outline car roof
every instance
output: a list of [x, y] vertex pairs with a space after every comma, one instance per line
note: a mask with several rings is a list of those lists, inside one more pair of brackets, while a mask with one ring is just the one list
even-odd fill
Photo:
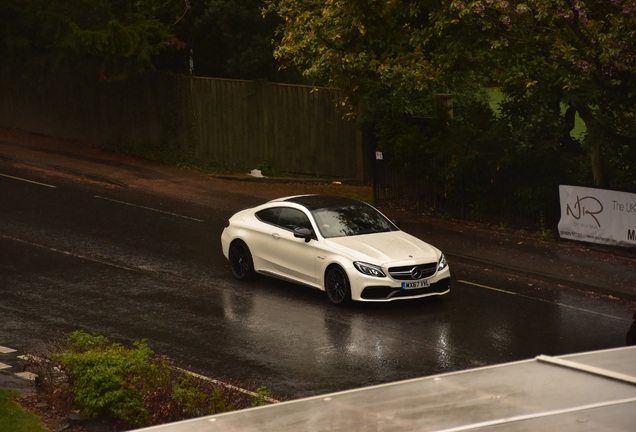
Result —
[[314, 210], [324, 208], [330, 208], [347, 206], [352, 205], [368, 205], [360, 200], [345, 197], [326, 195], [299, 195], [282, 199], [282, 201], [295, 203], [303, 206], [310, 210]]

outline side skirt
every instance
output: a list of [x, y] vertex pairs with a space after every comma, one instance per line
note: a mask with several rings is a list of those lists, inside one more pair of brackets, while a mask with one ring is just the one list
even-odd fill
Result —
[[274, 278], [295, 284], [321, 291], [325, 290], [321, 287], [316, 285], [309, 284], [305, 282], [272, 272], [264, 270], [258, 270], [257, 273], [262, 274], [266, 276]]

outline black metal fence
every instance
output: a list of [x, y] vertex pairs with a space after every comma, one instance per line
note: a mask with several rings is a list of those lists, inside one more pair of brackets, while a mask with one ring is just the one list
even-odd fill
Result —
[[[373, 168], [373, 188], [374, 204], [381, 206], [402, 209], [427, 214], [442, 215], [453, 218], [478, 221], [498, 225], [533, 229], [556, 226], [559, 216], [558, 184], [543, 190], [525, 181], [522, 171], [506, 173], [499, 178], [485, 179], [469, 173], [460, 179], [446, 179], [444, 162], [416, 154], [408, 156], [392, 156], [389, 152], [376, 153]], [[475, 167], [472, 173], [479, 173], [479, 168]]]

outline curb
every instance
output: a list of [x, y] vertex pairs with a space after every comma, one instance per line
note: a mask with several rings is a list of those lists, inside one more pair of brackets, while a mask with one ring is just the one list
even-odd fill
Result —
[[76, 176], [81, 177], [87, 178], [87, 179], [126, 188], [129, 186], [124, 183], [102, 175], [87, 173], [83, 171], [77, 170], [55, 165], [46, 165], [45, 167], [49, 169], [62, 172]]
[[76, 170], [58, 165], [46, 164], [42, 164], [17, 158], [3, 154], [0, 154], [0, 160], [12, 163], [16, 163], [37, 168], [61, 172], [72, 175], [85, 178], [91, 180], [126, 188], [129, 186], [124, 183], [102, 175], [89, 173], [80, 170]]

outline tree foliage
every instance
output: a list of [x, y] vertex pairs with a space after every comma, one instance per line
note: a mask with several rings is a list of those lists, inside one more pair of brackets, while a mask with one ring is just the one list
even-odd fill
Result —
[[268, 1], [267, 12], [276, 12], [281, 18], [282, 22], [279, 28], [279, 41], [274, 55], [286, 64], [298, 68], [310, 82], [342, 89], [350, 102], [349, 109], [354, 111], [358, 98], [372, 94], [394, 96], [408, 104], [409, 96], [415, 92], [430, 91], [441, 78], [443, 70], [433, 63], [430, 53], [426, 51], [429, 28], [428, 14], [432, 11], [426, 2], [412, 4], [397, 0], [381, 1], [359, 0], [332, 0], [328, 1], [306, 0]]
[[300, 78], [293, 68], [280, 72], [279, 63], [273, 56], [275, 29], [279, 21], [276, 15], [262, 16], [263, 0], [139, 0], [135, 1], [111, 0], [80, 0], [74, 1], [50, 0], [0, 0], [0, 54], [5, 62], [35, 78], [47, 71], [65, 68], [75, 73], [92, 74], [102, 80], [121, 80], [137, 73], [155, 69], [162, 71], [239, 79], [264, 79], [299, 82]]
[[153, 68], [153, 58], [167, 46], [180, 46], [171, 27], [178, 22], [189, 9], [188, 0], [143, 0], [130, 2], [122, 0], [79, 0], [75, 1], [49, 0], [0, 0], [0, 53], [5, 61], [15, 68], [34, 74], [57, 69], [72, 69], [76, 71], [88, 71], [103, 80], [118, 80]]
[[[291, 77], [290, 73], [284, 74], [279, 72], [279, 65], [273, 56], [273, 35], [278, 22], [276, 15], [270, 15], [264, 20], [261, 13], [262, 0], [207, 0], [192, 3], [191, 13], [175, 27], [175, 32], [188, 46], [187, 54], [192, 58], [192, 71], [195, 75], [242, 79], [287, 79]], [[185, 63], [182, 59], [181, 64]]]
[[[550, 146], [571, 152], [582, 145], [570, 136], [575, 112], [585, 123], [587, 133], [584, 144], [591, 158], [595, 184], [606, 183], [602, 162], [616, 164], [635, 159], [634, 142], [636, 123], [633, 110], [636, 100], [636, 2], [632, 0], [449, 0], [442, 1], [388, 0], [267, 0], [267, 11], [279, 14], [281, 21], [276, 56], [287, 64], [297, 67], [307, 76], [319, 82], [343, 89], [348, 99], [354, 102], [366, 98], [392, 100], [394, 110], [413, 113], [423, 94], [449, 90], [459, 100], [466, 96], [473, 97], [484, 86], [497, 85], [504, 96], [499, 112], [501, 121], [508, 125], [512, 140], [522, 147]], [[622, 166], [630, 172], [634, 173], [634, 166]], [[358, 105], [350, 102], [349, 108], [354, 111]]]
[[508, 96], [508, 106], [523, 104], [544, 110], [547, 114], [535, 116], [535, 121], [528, 123], [531, 128], [542, 128], [547, 120], [554, 124], [560, 113], [560, 105], [578, 113], [585, 123], [587, 131], [586, 145], [590, 154], [595, 185], [606, 184], [602, 155], [610, 158], [613, 149], [618, 161], [631, 156], [624, 144], [631, 143], [633, 161], [636, 130], [636, 119], [632, 108], [636, 105], [636, 3], [632, 0], [531, 0], [524, 2], [509, 2], [502, 0], [492, 0], [481, 2], [452, 1], [449, 6], [459, 24], [465, 22], [489, 35], [490, 49], [499, 61], [492, 77], [500, 84]]

